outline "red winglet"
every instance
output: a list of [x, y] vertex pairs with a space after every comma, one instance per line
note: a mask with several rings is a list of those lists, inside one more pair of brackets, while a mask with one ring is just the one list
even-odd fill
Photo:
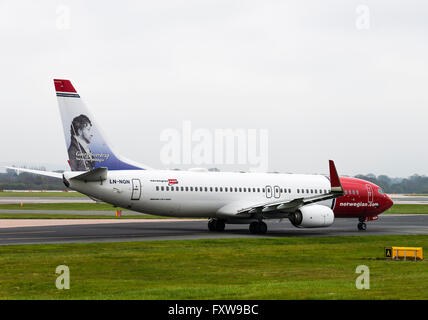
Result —
[[58, 92], [67, 92], [76, 93], [76, 91], [75, 89], [69, 80], [54, 79], [55, 89]]
[[331, 186], [332, 191], [342, 191], [342, 188], [340, 180], [333, 160], [329, 160], [330, 179], [330, 180]]

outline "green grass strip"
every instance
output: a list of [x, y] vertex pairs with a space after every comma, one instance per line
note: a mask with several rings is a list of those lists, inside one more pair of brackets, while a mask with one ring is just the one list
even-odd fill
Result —
[[394, 204], [391, 208], [384, 212], [386, 214], [428, 214], [428, 204]]
[[[172, 241], [76, 244], [0, 246], [0, 299], [428, 299], [428, 261], [410, 262], [387, 261], [383, 258], [385, 246], [415, 246], [428, 248], [428, 235], [400, 236], [313, 237], [306, 237]], [[55, 270], [58, 265], [66, 265], [70, 268], [71, 290], [58, 290], [55, 286], [56, 275]], [[358, 276], [356, 269], [361, 264], [370, 268], [370, 290], [356, 290], [355, 282]]]

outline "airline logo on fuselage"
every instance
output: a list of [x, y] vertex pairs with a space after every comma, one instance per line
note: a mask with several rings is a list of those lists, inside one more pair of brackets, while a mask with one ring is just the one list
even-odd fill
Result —
[[178, 184], [178, 180], [176, 179], [168, 179], [168, 185], [173, 185]]
[[379, 207], [379, 205], [378, 203], [374, 203], [358, 202], [341, 202], [339, 205], [342, 207]]
[[161, 179], [157, 180], [150, 180], [150, 182], [161, 183], [168, 183], [169, 186], [175, 185], [179, 183], [177, 179], [171, 179], [163, 180], [165, 179]]

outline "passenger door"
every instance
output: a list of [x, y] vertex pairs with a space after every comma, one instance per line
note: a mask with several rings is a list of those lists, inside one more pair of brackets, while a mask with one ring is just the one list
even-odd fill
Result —
[[141, 183], [140, 179], [132, 179], [132, 191], [131, 200], [139, 200], [141, 196]]
[[370, 185], [366, 185], [368, 196], [368, 202], [370, 205], [373, 201], [373, 190], [371, 186]]

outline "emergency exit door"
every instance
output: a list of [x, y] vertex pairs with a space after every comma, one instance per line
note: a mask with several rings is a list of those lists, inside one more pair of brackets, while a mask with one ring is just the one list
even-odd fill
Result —
[[131, 200], [139, 200], [141, 196], [141, 183], [140, 179], [132, 179], [132, 191]]

